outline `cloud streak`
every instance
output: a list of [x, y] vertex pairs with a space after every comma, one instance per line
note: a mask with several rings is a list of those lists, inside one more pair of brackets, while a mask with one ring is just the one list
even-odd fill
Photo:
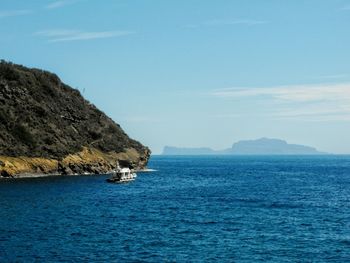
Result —
[[79, 1], [77, 0], [58, 0], [60, 1], [56, 1], [52, 2], [44, 7], [46, 8], [44, 9], [56, 9], [61, 8], [65, 6], [73, 4]]
[[8, 10], [4, 11], [0, 11], [0, 18], [11, 17], [15, 16], [19, 16], [26, 15], [32, 13], [32, 11], [30, 10]]
[[187, 28], [191, 28], [193, 29], [201, 27], [206, 27], [225, 26], [234, 26], [238, 25], [249, 26], [254, 26], [261, 25], [269, 23], [269, 22], [264, 20], [246, 19], [214, 19], [212, 20], [204, 21], [204, 22], [197, 24], [190, 24], [186, 25]]
[[339, 84], [300, 85], [260, 88], [234, 88], [214, 90], [211, 95], [221, 98], [237, 100], [244, 100], [248, 103], [265, 102], [269, 102], [270, 107], [268, 115], [281, 119], [310, 120], [313, 121], [350, 121], [350, 83], [341, 83]]
[[111, 38], [120, 37], [133, 34], [135, 33], [131, 31], [102, 31], [86, 32], [75, 30], [47, 30], [45, 31], [40, 31], [35, 33], [36, 36], [42, 36], [48, 38], [48, 42], [57, 42], [80, 41], [84, 41], [98, 39]]
[[65, 1], [55, 1], [57, 2], [53, 2], [49, 4], [46, 6], [44, 7], [47, 9], [56, 9], [64, 6], [68, 3]]
[[284, 86], [265, 88], [236, 88], [222, 89], [214, 91], [213, 95], [220, 97], [268, 97], [280, 100], [300, 102], [321, 101], [325, 101], [345, 99], [350, 100], [350, 83], [346, 83], [344, 84], [331, 84], [327, 85], [323, 84], [317, 85], [304, 85]]

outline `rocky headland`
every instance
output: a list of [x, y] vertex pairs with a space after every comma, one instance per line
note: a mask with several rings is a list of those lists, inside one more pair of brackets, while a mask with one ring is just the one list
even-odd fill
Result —
[[123, 166], [127, 166], [136, 169], [145, 169], [150, 155], [150, 150], [137, 141], [129, 138], [120, 126], [89, 102], [83, 98], [79, 91], [70, 87], [62, 82], [55, 74], [39, 69], [31, 69], [23, 66], [1, 61], [0, 66], [0, 177], [23, 177], [43, 175], [101, 174], [105, 174], [116, 168], [117, 161]]

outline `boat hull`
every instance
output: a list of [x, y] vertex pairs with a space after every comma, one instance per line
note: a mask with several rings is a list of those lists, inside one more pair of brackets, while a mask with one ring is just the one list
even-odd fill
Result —
[[110, 178], [106, 179], [107, 182], [112, 183], [126, 183], [134, 181], [136, 179], [117, 179]]
[[136, 173], [131, 174], [130, 176], [124, 177], [115, 176], [115, 175], [105, 180], [108, 182], [111, 183], [126, 183], [134, 181], [137, 176]]

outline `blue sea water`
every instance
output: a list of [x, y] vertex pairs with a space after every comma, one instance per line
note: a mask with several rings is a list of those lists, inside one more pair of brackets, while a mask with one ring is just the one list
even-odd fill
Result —
[[139, 262], [254, 262], [258, 261], [279, 262], [350, 262], [350, 156], [288, 156], [284, 157], [268, 156], [207, 156], [175, 157], [153, 156], [148, 167], [158, 170], [156, 172], [139, 174], [135, 182], [120, 185], [105, 183], [106, 176], [91, 176], [27, 179], [11, 181], [0, 181], [0, 262]]

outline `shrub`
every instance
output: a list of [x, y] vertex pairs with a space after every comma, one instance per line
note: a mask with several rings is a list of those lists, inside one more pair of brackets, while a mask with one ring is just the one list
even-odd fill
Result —
[[10, 81], [15, 81], [19, 79], [20, 77], [19, 73], [14, 69], [9, 66], [8, 64], [0, 63], [0, 76]]
[[24, 143], [29, 146], [35, 146], [35, 141], [32, 135], [27, 129], [26, 127], [20, 124], [15, 124], [15, 126], [13, 128], [13, 135], [18, 139]]
[[102, 134], [98, 132], [90, 130], [89, 133], [89, 134], [93, 140], [97, 140], [101, 138], [102, 138]]
[[0, 111], [0, 123], [1, 123], [7, 126], [10, 120], [9, 119], [7, 114], [1, 110]]
[[37, 116], [42, 118], [46, 116], [47, 114], [46, 110], [43, 108], [39, 106], [38, 106], [34, 108], [34, 110], [37, 115]]

